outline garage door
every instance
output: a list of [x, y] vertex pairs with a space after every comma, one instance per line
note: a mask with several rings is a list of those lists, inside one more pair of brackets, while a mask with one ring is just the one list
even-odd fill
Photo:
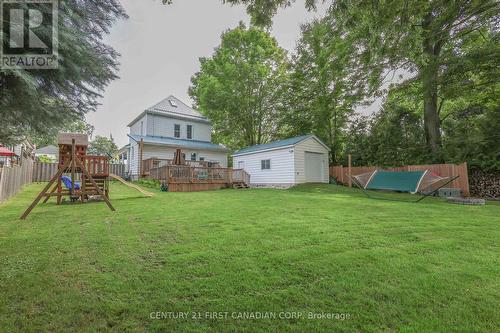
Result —
[[323, 161], [324, 155], [319, 153], [309, 152], [305, 152], [305, 170], [306, 182], [324, 182], [323, 171]]

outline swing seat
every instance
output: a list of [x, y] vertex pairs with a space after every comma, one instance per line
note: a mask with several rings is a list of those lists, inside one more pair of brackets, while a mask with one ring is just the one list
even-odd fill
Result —
[[[66, 176], [62, 176], [61, 179], [61, 180], [64, 184], [67, 189], [71, 190], [72, 188], [72, 182], [70, 177]], [[75, 190], [80, 190], [81, 188], [81, 187], [79, 182], [75, 182], [74, 187]]]

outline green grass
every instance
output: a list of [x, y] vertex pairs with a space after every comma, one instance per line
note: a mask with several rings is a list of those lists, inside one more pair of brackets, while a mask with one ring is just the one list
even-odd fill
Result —
[[[124, 185], [112, 184], [111, 199], [117, 210], [114, 214], [102, 203], [57, 206], [53, 203], [39, 205], [24, 222], [17, 219], [40, 189], [42, 185], [31, 185], [14, 199], [0, 206], [0, 332], [78, 331], [153, 332], [236, 332], [493, 332], [499, 330], [499, 275], [500, 205], [491, 203], [483, 207], [452, 205], [432, 198], [419, 204], [368, 199], [358, 192], [332, 185], [301, 186], [291, 190], [227, 190], [192, 193], [157, 193], [154, 198], [144, 198]], [[281, 312], [350, 314], [348, 319], [232, 319], [233, 312]], [[157, 312], [201, 312], [201, 319], [150, 319], [150, 313]], [[229, 319], [208, 319], [204, 312], [228, 311]]]

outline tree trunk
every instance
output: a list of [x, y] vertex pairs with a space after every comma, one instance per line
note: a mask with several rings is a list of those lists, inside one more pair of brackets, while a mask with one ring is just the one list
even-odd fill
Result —
[[430, 65], [424, 70], [422, 82], [424, 96], [424, 124], [427, 143], [431, 151], [435, 161], [439, 161], [442, 159], [441, 152], [441, 140], [440, 121], [437, 104], [437, 69]]
[[438, 81], [439, 59], [441, 48], [441, 42], [434, 39], [435, 31], [429, 29], [432, 15], [425, 16], [423, 24], [424, 32], [423, 45], [423, 52], [426, 59], [421, 69], [423, 90], [424, 106], [424, 125], [427, 144], [432, 154], [432, 158], [434, 162], [442, 162], [443, 158], [441, 148], [441, 128], [438, 107]]

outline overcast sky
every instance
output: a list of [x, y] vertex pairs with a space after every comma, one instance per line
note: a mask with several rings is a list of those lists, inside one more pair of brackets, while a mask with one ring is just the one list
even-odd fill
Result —
[[[97, 112], [88, 115], [87, 119], [96, 129], [94, 135], [113, 136], [118, 146], [122, 146], [127, 143], [128, 123], [144, 110], [172, 94], [190, 105], [192, 102], [187, 93], [191, 76], [199, 70], [199, 57], [211, 56], [214, 48], [220, 43], [220, 34], [229, 28], [235, 28], [241, 20], [248, 24], [249, 19], [243, 6], [222, 5], [220, 0], [178, 0], [169, 6], [162, 5], [161, 0], [120, 0], [130, 18], [119, 22], [114, 26], [106, 41], [121, 54], [120, 77], [108, 86], [101, 101], [102, 105]], [[275, 18], [272, 33], [282, 47], [292, 52], [300, 33], [300, 25], [324, 14], [326, 7], [322, 7], [316, 12], [309, 13], [304, 6], [304, 0], [298, 0], [294, 6], [281, 10]]]

